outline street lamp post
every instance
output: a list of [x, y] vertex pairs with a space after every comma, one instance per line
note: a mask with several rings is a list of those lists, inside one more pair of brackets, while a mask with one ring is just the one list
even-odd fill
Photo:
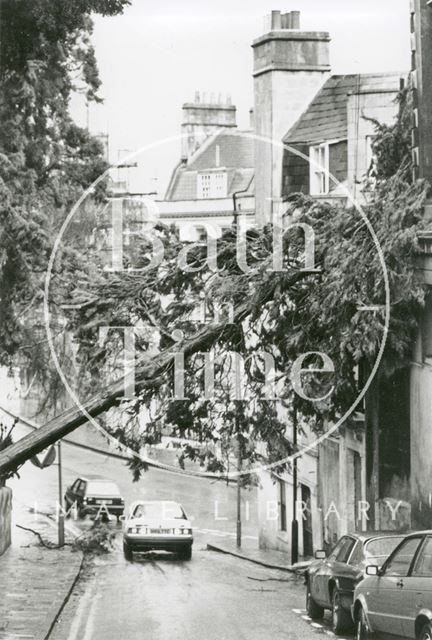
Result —
[[64, 520], [63, 499], [62, 476], [62, 469], [61, 446], [61, 439], [58, 442], [58, 489], [59, 493], [58, 500], [58, 545], [63, 547], [65, 540], [65, 524]]
[[241, 505], [241, 475], [242, 461], [241, 442], [239, 432], [239, 407], [237, 402], [236, 411], [236, 416], [235, 420], [236, 424], [237, 444], [237, 469], [238, 473], [237, 478], [237, 510], [236, 533], [236, 544], [239, 549], [241, 547], [242, 539]]
[[297, 418], [297, 413], [294, 409], [293, 420], [293, 446], [294, 450], [293, 469], [293, 506], [292, 515], [291, 538], [291, 563], [294, 564], [298, 562], [298, 531], [297, 508], [297, 457], [296, 457], [298, 429]]

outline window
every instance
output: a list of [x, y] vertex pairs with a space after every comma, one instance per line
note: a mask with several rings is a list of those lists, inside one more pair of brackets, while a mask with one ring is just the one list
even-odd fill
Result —
[[224, 172], [213, 172], [211, 173], [206, 173], [198, 174], [197, 189], [197, 196], [199, 199], [214, 198], [221, 198], [227, 196], [227, 174]]
[[196, 237], [198, 242], [206, 242], [207, 240], [207, 232], [205, 227], [201, 226], [197, 226], [195, 227]]
[[369, 563], [378, 564], [383, 563], [385, 559], [389, 557], [399, 543], [403, 540], [404, 536], [390, 536], [388, 537], [376, 538], [367, 542], [365, 546], [365, 556]]
[[349, 564], [353, 566], [360, 564], [363, 560], [364, 559], [363, 548], [363, 543], [359, 541], [356, 545], [351, 555], [349, 560]]
[[286, 503], [286, 483], [282, 480], [279, 482], [280, 490], [279, 508], [280, 514], [280, 527], [281, 531], [287, 531], [287, 526]]
[[310, 194], [313, 195], [329, 194], [329, 144], [322, 144], [316, 146], [310, 147]]
[[83, 495], [85, 491], [86, 485], [86, 484], [83, 480], [79, 480], [78, 484], [75, 490], [76, 493], [80, 495]]
[[178, 519], [186, 519], [186, 516], [179, 504], [168, 502], [148, 502], [146, 503], [139, 503], [136, 507], [133, 513], [133, 518], [142, 518], [144, 517], [155, 520]]
[[120, 495], [117, 486], [113, 483], [101, 481], [88, 482], [87, 493], [89, 494], [101, 496], [116, 496]]
[[376, 156], [373, 150], [373, 145], [377, 137], [373, 135], [367, 135], [365, 139], [366, 147], [366, 172], [374, 171], [376, 163]]
[[428, 294], [425, 301], [425, 309], [423, 314], [422, 327], [421, 337], [422, 345], [422, 353], [423, 361], [429, 361], [432, 357], [432, 296]]
[[409, 571], [410, 566], [421, 539], [419, 538], [410, 538], [402, 543], [402, 544], [391, 558], [385, 568], [385, 576], [403, 577], [407, 576]]
[[421, 551], [413, 569], [412, 576], [419, 577], [432, 577], [432, 537], [429, 536], [426, 540]]
[[356, 542], [355, 539], [348, 536], [343, 536], [339, 541], [335, 547], [330, 555], [330, 559], [339, 562], [347, 562], [351, 552]]

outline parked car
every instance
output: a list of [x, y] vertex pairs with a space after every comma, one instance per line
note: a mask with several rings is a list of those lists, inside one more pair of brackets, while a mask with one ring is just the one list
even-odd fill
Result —
[[355, 585], [364, 577], [366, 566], [370, 564], [381, 564], [404, 538], [403, 534], [384, 532], [369, 532], [346, 535], [340, 538], [336, 545], [327, 557], [324, 551], [317, 551], [315, 556], [319, 561], [312, 563], [306, 573], [306, 607], [308, 615], [314, 620], [322, 618], [326, 608], [332, 611], [332, 622], [335, 633], [344, 633], [352, 627], [351, 608]]
[[77, 478], [66, 490], [64, 498], [67, 512], [75, 503], [79, 517], [85, 517], [86, 515], [105, 516], [109, 514], [116, 516], [118, 521], [124, 512], [124, 500], [117, 485], [112, 481], [103, 478], [90, 476]]
[[357, 639], [366, 640], [374, 631], [396, 636], [421, 640], [431, 640], [432, 636], [432, 530], [409, 534], [398, 546], [384, 563], [376, 562], [366, 568], [366, 577], [356, 586], [352, 614], [357, 627]]
[[133, 561], [133, 552], [143, 552], [153, 550], [163, 550], [177, 553], [183, 560], [190, 560], [192, 556], [193, 533], [191, 525], [181, 505], [171, 501], [139, 501], [132, 505], [124, 525], [123, 549], [125, 558], [129, 561]]

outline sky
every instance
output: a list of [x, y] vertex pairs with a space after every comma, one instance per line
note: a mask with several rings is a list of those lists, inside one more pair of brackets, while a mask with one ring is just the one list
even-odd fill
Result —
[[[264, 18], [272, 10], [301, 11], [301, 29], [328, 31], [331, 37], [331, 56], [332, 72], [338, 74], [364, 72], [409, 70], [410, 61], [409, 18], [409, 0], [286, 0], [277, 2], [268, 0], [133, 0], [123, 15], [110, 18], [96, 16], [93, 40], [103, 85], [100, 93], [104, 100], [102, 106], [91, 106], [87, 117], [92, 133], [109, 133], [110, 161], [117, 162], [119, 150], [134, 151], [180, 134], [182, 103], [193, 100], [196, 91], [218, 94], [230, 94], [237, 109], [237, 120], [240, 128], [248, 128], [249, 108], [253, 106], [252, 41], [264, 32]], [[140, 169], [130, 171], [131, 186], [134, 190], [163, 192], [171, 170], [180, 158], [180, 139], [161, 144], [139, 157]], [[77, 121], [85, 127], [87, 116], [84, 104], [77, 99], [72, 103], [72, 111]]]

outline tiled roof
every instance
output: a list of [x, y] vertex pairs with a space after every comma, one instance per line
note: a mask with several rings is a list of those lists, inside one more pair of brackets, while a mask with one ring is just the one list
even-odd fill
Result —
[[250, 188], [254, 173], [254, 140], [250, 132], [243, 132], [235, 130], [223, 130], [210, 138], [199, 148], [186, 165], [179, 165], [174, 172], [166, 196], [166, 200], [192, 200], [197, 198], [197, 173], [222, 167], [228, 171], [227, 189], [230, 196], [234, 192]]
[[355, 93], [399, 91], [401, 73], [376, 74], [335, 75], [330, 77], [299, 119], [284, 137], [283, 142], [288, 143], [306, 143], [313, 144], [327, 140], [347, 138], [347, 103], [349, 95]]
[[213, 137], [209, 144], [204, 144], [202, 150], [198, 150], [196, 154], [192, 157], [187, 168], [198, 170], [203, 170], [213, 168], [217, 168], [216, 159], [216, 148], [219, 147], [219, 165], [228, 168], [254, 168], [254, 140], [251, 132], [234, 131], [229, 132], [225, 131], [220, 132]]

